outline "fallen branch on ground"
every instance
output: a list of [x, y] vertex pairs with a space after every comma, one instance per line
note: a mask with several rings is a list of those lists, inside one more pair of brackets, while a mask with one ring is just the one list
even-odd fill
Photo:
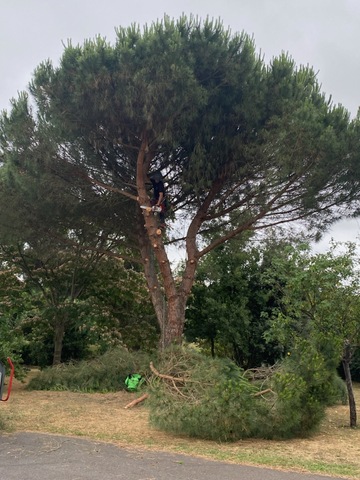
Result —
[[128, 404], [124, 407], [126, 409], [131, 408], [147, 399], [150, 396], [147, 394], [145, 394], [140, 397], [134, 400]]

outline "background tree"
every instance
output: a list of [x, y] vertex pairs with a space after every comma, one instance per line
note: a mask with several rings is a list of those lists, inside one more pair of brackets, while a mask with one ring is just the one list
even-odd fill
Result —
[[2, 258], [10, 259], [11, 264], [15, 264], [23, 277], [29, 291], [39, 292], [37, 310], [42, 312], [41, 315], [49, 324], [53, 333], [53, 364], [61, 363], [61, 358], [64, 335], [66, 330], [79, 313], [77, 300], [81, 297], [91, 278], [92, 271], [101, 257], [98, 253], [88, 253], [84, 256], [81, 248], [66, 248], [57, 244], [57, 250], [53, 250], [54, 244], [45, 243], [43, 239], [41, 245], [37, 243], [18, 245], [18, 249], [2, 246]]
[[[35, 347], [36, 341], [42, 346], [53, 345], [53, 364], [59, 363], [62, 357], [63, 341], [67, 330], [76, 328], [85, 311], [92, 311], [89, 302], [83, 300], [86, 288], [94, 281], [94, 273], [104, 254], [118, 257], [118, 248], [123, 242], [113, 229], [119, 205], [112, 193], [101, 195], [89, 184], [82, 184], [74, 177], [71, 164], [60, 171], [57, 166], [57, 150], [59, 146], [46, 125], [40, 120], [38, 125], [33, 121], [26, 95], [21, 94], [17, 102], [13, 102], [13, 108], [9, 116], [4, 114], [1, 125], [3, 147], [11, 143], [11, 148], [6, 151], [6, 160], [0, 172], [0, 198], [4, 207], [1, 211], [1, 260], [14, 267], [22, 277], [26, 287], [36, 299], [23, 319], [27, 333], [34, 335], [30, 348], [35, 348], [37, 359], [39, 352]], [[48, 351], [42, 350], [40, 364], [47, 361]], [[77, 354], [82, 351], [78, 342]], [[53, 339], [48, 341], [50, 331]], [[39, 336], [39, 327], [44, 331]]]
[[241, 367], [245, 369], [257, 367], [263, 364], [274, 364], [280, 354], [275, 345], [265, 344], [264, 333], [269, 327], [268, 319], [264, 312], [270, 313], [273, 306], [273, 300], [270, 287], [262, 282], [262, 273], [271, 261], [271, 257], [279, 254], [278, 250], [284, 248], [281, 242], [276, 250], [273, 242], [265, 239], [262, 245], [257, 244], [253, 245], [251, 239], [238, 238], [216, 248], [200, 263], [186, 313], [185, 336], [189, 341], [204, 342], [210, 343], [210, 349], [212, 356], [226, 356], [232, 359]]
[[[156, 348], [158, 341], [158, 331], [154, 313], [151, 303], [148, 297], [144, 275], [129, 266], [125, 266], [123, 261], [108, 257], [100, 260], [92, 270], [87, 269], [82, 272], [86, 278], [81, 294], [73, 301], [66, 302], [67, 308], [67, 315], [63, 338], [61, 353], [61, 360], [65, 362], [72, 360], [81, 360], [103, 354], [108, 350], [120, 345], [130, 350], [137, 350], [150, 351]], [[31, 290], [32, 302], [28, 304], [26, 310], [21, 317], [18, 327], [23, 333], [26, 343], [23, 353], [24, 361], [28, 364], [44, 367], [53, 364], [54, 342], [54, 307], [46, 303], [42, 290], [38, 289], [29, 281], [28, 286]], [[59, 288], [65, 288], [63, 283]]]
[[[153, 309], [148, 297], [144, 275], [129, 264], [125, 266], [124, 261], [110, 257], [104, 258], [102, 253], [85, 251], [80, 244], [76, 250], [74, 246], [53, 250], [53, 245], [43, 244], [32, 247], [28, 245], [16, 249], [2, 246], [0, 258], [12, 267], [10, 280], [18, 284], [17, 288], [28, 301], [19, 305], [15, 288], [6, 288], [4, 283], [0, 289], [0, 295], [4, 296], [4, 309], [9, 322], [13, 322], [19, 332], [23, 332], [27, 345], [24, 357], [40, 366], [48, 365], [50, 350], [52, 350], [52, 363], [56, 364], [63, 360], [82, 358], [90, 353], [90, 347], [94, 350], [95, 344], [100, 353], [114, 344], [125, 343], [128, 348], [142, 348], [146, 350], [153, 348], [158, 338]], [[6, 304], [12, 305], [17, 318], [11, 318], [10, 306], [6, 309]], [[14, 275], [15, 268], [21, 282]], [[62, 354], [65, 341], [65, 356]]]
[[[347, 244], [344, 251], [336, 252], [336, 244], [327, 253], [312, 255], [308, 248], [298, 249], [290, 251], [286, 262], [277, 261], [278, 278], [283, 278], [282, 285], [277, 284], [283, 295], [280, 309], [272, 327], [272, 338], [276, 337], [288, 352], [294, 352], [301, 357], [303, 352], [311, 348], [315, 350], [317, 361], [326, 365], [328, 371], [335, 371], [341, 361], [343, 365], [348, 393], [350, 412], [350, 427], [356, 427], [356, 409], [350, 370], [350, 365], [353, 349], [359, 345], [360, 337], [360, 324], [359, 320], [360, 308], [360, 280], [359, 263], [354, 244]], [[309, 368], [316, 368], [316, 365], [309, 365]]]
[[[158, 347], [159, 337], [159, 330], [154, 310], [149, 297], [145, 279], [143, 273], [138, 266], [110, 257], [103, 257], [90, 282], [87, 292], [87, 297], [91, 304], [91, 312], [82, 318], [82, 329], [93, 330], [98, 336], [95, 342], [100, 353], [109, 348], [111, 344], [119, 342], [131, 351], [138, 350], [150, 352]], [[89, 322], [89, 316], [93, 318], [93, 322]]]
[[13, 265], [10, 266], [5, 263], [0, 261], [0, 361], [7, 366], [6, 360], [9, 356], [16, 367], [16, 377], [21, 378], [23, 371], [21, 366], [22, 360], [22, 351], [24, 347], [25, 341], [21, 331], [18, 327], [21, 316], [28, 305], [29, 297], [22, 281], [18, 277], [20, 272], [15, 269]]
[[[358, 193], [358, 172], [356, 142], [358, 120], [349, 121], [349, 114], [341, 107], [335, 107], [322, 93], [313, 71], [306, 67], [297, 68], [291, 59], [282, 54], [267, 67], [256, 53], [253, 41], [245, 34], [231, 34], [218, 22], [181, 17], [177, 22], [166, 18], [140, 31], [139, 27], [118, 28], [115, 46], [100, 38], [75, 46], [68, 44], [57, 68], [47, 60], [36, 69], [30, 90], [36, 109], [32, 113], [24, 95], [14, 102], [12, 112], [3, 115], [1, 140], [3, 161], [20, 172], [27, 171], [39, 162], [53, 175], [70, 180], [86, 206], [86, 192], [102, 205], [109, 205], [108, 218], [118, 236], [141, 257], [149, 290], [161, 330], [163, 347], [182, 338], [186, 303], [191, 290], [199, 260], [213, 249], [245, 231], [253, 231], [296, 220], [307, 219], [309, 229], [315, 232], [343, 214], [341, 206], [348, 206]], [[159, 169], [165, 176], [171, 200], [174, 220], [186, 224], [186, 234], [171, 240], [183, 240], [186, 250], [186, 262], [181, 282], [176, 282], [166, 250], [167, 238], [157, 235], [157, 221], [154, 215], [141, 211], [138, 205], [150, 205], [146, 182], [147, 174]], [[207, 242], [202, 233], [210, 231], [222, 231], [214, 240]], [[106, 202], [110, 196], [116, 206]], [[43, 145], [53, 146], [50, 152]]]

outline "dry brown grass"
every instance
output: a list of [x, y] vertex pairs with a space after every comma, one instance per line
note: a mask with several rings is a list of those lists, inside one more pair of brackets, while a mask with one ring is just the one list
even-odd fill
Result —
[[[15, 381], [10, 401], [1, 405], [2, 411], [11, 429], [17, 431], [29, 431], [80, 436], [112, 443], [120, 445], [185, 453], [233, 462], [267, 466], [336, 475], [351, 478], [360, 478], [360, 429], [350, 429], [348, 406], [330, 407], [318, 433], [309, 439], [299, 439], [284, 441], [247, 440], [229, 444], [218, 444], [214, 442], [191, 439], [167, 434], [149, 426], [146, 402], [128, 410], [123, 407], [137, 396], [126, 392], [102, 394], [93, 394], [47, 391], [26, 391], [24, 384]], [[360, 403], [360, 384], [355, 389], [358, 403]]]

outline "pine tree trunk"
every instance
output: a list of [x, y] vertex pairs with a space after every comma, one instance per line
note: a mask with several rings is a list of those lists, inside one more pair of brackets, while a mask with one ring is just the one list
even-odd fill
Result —
[[[157, 217], [150, 211], [144, 210], [138, 217], [138, 234], [140, 251], [143, 262], [145, 275], [150, 295], [157, 317], [161, 333], [160, 349], [165, 348], [173, 343], [181, 343], [185, 320], [185, 312], [186, 302], [191, 290], [195, 275], [197, 261], [196, 256], [196, 234], [201, 224], [200, 220], [196, 221], [187, 240], [187, 252], [190, 259], [186, 264], [180, 287], [174, 277], [164, 243], [163, 234], [158, 224]], [[139, 205], [149, 205], [149, 200], [146, 188], [146, 178], [152, 156], [149, 147], [146, 130], [142, 137], [142, 142], [137, 159], [137, 170], [136, 181]]]
[[[156, 314], [161, 333], [160, 344], [160, 349], [163, 349], [174, 343], [181, 343], [185, 320], [186, 295], [183, 290], [178, 290], [171, 272], [169, 261], [161, 238], [150, 236], [150, 238], [143, 233], [139, 233], [140, 249], [144, 266], [144, 271], [150, 295]], [[146, 218], [146, 223], [150, 223], [153, 218]], [[152, 229], [150, 224], [149, 230]]]
[[[175, 286], [174, 279], [169, 275], [163, 275], [163, 284], [160, 283], [157, 273], [155, 255], [147, 238], [144, 235], [141, 240], [141, 252], [144, 263], [144, 271], [148, 286], [150, 295], [156, 314], [161, 333], [160, 344], [159, 346], [161, 350], [174, 343], [181, 344], [185, 320], [186, 296], [183, 291], [177, 291]], [[168, 259], [164, 256], [162, 260], [165, 263]]]
[[344, 346], [343, 357], [342, 361], [345, 377], [348, 395], [349, 402], [350, 422], [350, 428], [356, 428], [357, 424], [357, 420], [356, 405], [352, 381], [350, 368], [351, 358], [351, 347], [350, 342], [346, 339]]
[[167, 315], [166, 322], [164, 328], [162, 332], [162, 338], [161, 342], [163, 349], [173, 344], [182, 344], [184, 326], [185, 322], [185, 305], [186, 303], [179, 293], [178, 295], [172, 298], [168, 302]]

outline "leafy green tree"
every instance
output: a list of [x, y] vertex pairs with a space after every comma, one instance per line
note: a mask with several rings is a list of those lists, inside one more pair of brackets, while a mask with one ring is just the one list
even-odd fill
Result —
[[[49, 365], [50, 348], [53, 348], [52, 363], [56, 364], [63, 360], [82, 358], [89, 352], [89, 347], [97, 348], [100, 352], [117, 344], [124, 343], [131, 348], [151, 349], [156, 343], [158, 335], [154, 321], [154, 313], [148, 297], [144, 276], [129, 265], [125, 268], [123, 260], [105, 257], [95, 252], [85, 254], [80, 247], [77, 252], [72, 245], [68, 250], [52, 251], [43, 244], [41, 250], [28, 247], [23, 250], [3, 249], [3, 258], [10, 258], [12, 265], [16, 265], [24, 286], [31, 295], [31, 299], [17, 322], [26, 337], [27, 343], [26, 356], [41, 366]], [[15, 298], [9, 298], [9, 302], [14, 302]]]
[[[32, 301], [28, 301], [27, 307], [21, 316], [20, 325], [27, 334], [28, 339], [33, 338], [28, 347], [32, 350], [38, 342], [39, 346], [38, 352], [42, 350], [40, 364], [46, 362], [47, 354], [43, 345], [53, 346], [53, 364], [59, 363], [62, 357], [63, 343], [67, 330], [78, 331], [85, 317], [89, 320], [88, 331], [101, 318], [107, 318], [104, 309], [104, 305], [99, 306], [99, 301], [94, 299], [87, 291], [95, 281], [98, 281], [99, 270], [98, 266], [102, 259], [102, 254], [97, 252], [83, 252], [81, 245], [76, 250], [73, 245], [65, 247], [56, 243], [54, 248], [53, 241], [39, 244], [18, 246], [18, 249], [3, 246], [1, 252], [1, 258], [17, 268], [18, 273], [22, 280], [23, 288], [31, 295]], [[80, 355], [80, 342], [77, 349]], [[109, 276], [107, 286], [111, 285]], [[9, 300], [15, 302], [15, 297]], [[51, 333], [52, 339], [48, 341]]]
[[210, 253], [199, 266], [195, 282], [186, 313], [185, 336], [189, 341], [207, 341], [210, 345], [211, 355], [225, 355], [232, 359], [240, 366], [245, 369], [259, 366], [263, 363], [268, 364], [273, 364], [279, 354], [276, 350], [276, 346], [271, 347], [265, 343], [263, 335], [269, 326], [267, 319], [262, 313], [271, 309], [272, 301], [269, 288], [262, 283], [262, 274], [263, 266], [268, 260], [266, 251], [260, 247], [250, 247], [249, 243], [240, 238], [231, 241], [224, 245], [220, 246]]
[[15, 269], [13, 265], [10, 266], [0, 262], [0, 356], [0, 361], [6, 364], [7, 357], [11, 358], [15, 366], [16, 377], [21, 378], [23, 374], [22, 363], [22, 353], [25, 343], [25, 339], [19, 327], [20, 320], [23, 313], [29, 305], [29, 296], [23, 283], [19, 278], [19, 271]]
[[[4, 207], [1, 212], [1, 259], [16, 269], [22, 277], [27, 288], [36, 298], [35, 305], [30, 306], [28, 314], [24, 316], [25, 330], [32, 333], [34, 340], [30, 345], [41, 357], [40, 363], [47, 362], [48, 352], [40, 352], [35, 346], [37, 342], [41, 346], [52, 331], [53, 363], [60, 363], [66, 329], [74, 329], [74, 323], [88, 311], [95, 313], [89, 301], [79, 300], [94, 279], [94, 271], [105, 254], [119, 259], [118, 247], [122, 242], [114, 232], [113, 225], [118, 212], [119, 202], [115, 203], [113, 194], [100, 195], [91, 185], [77, 181], [69, 182], [69, 178], [74, 177], [71, 164], [60, 171], [58, 167], [57, 150], [58, 146], [44, 126], [37, 128], [31, 116], [25, 95], [20, 95], [18, 102], [14, 102], [10, 117], [4, 114], [2, 127], [7, 136], [4, 145], [8, 141], [12, 141], [12, 148], [7, 151], [7, 159], [0, 172], [0, 197]], [[13, 128], [14, 124], [24, 135], [17, 140]], [[29, 148], [29, 138], [33, 138], [33, 144]], [[54, 175], [54, 171], [61, 174]]]
[[53, 332], [53, 365], [61, 362], [62, 349], [65, 330], [78, 314], [78, 306], [77, 301], [81, 296], [90, 279], [92, 271], [101, 257], [98, 253], [83, 255], [82, 249], [66, 248], [59, 248], [54, 251], [54, 244], [42, 240], [41, 244], [35, 242], [31, 245], [27, 244], [19, 245], [17, 249], [3, 246], [1, 251], [2, 257], [17, 266], [29, 291], [39, 292], [40, 296], [36, 296], [38, 304], [36, 308], [43, 320], [48, 322]]
[[[149, 290], [161, 330], [163, 347], [182, 338], [186, 304], [190, 294], [199, 260], [216, 247], [246, 231], [253, 231], [296, 220], [308, 220], [309, 229], [317, 231], [340, 215], [340, 206], [347, 205], [358, 195], [357, 138], [358, 119], [350, 123], [348, 111], [339, 106], [333, 106], [321, 91], [313, 70], [307, 67], [297, 68], [292, 60], [285, 55], [275, 58], [268, 67], [256, 52], [252, 39], [246, 34], [232, 34], [219, 22], [182, 17], [175, 22], [166, 17], [142, 30], [136, 25], [126, 28], [118, 28], [115, 46], [98, 37], [79, 46], [67, 45], [57, 68], [48, 60], [37, 68], [30, 86], [34, 111], [24, 95], [14, 101], [12, 111], [3, 115], [0, 128], [1, 156], [9, 171], [17, 170], [17, 180], [24, 174], [63, 178], [60, 199], [75, 192], [84, 215], [90, 200], [106, 212], [107, 225], [112, 224], [113, 232], [142, 262]], [[157, 217], [138, 207], [150, 204], [146, 181], [148, 174], [159, 170], [165, 175], [173, 220], [184, 224], [187, 232], [178, 236], [171, 230], [172, 220], [168, 220], [168, 236], [158, 235]], [[166, 246], [168, 240], [185, 242], [186, 261], [182, 279], [179, 283], [171, 267]], [[209, 230], [221, 232], [214, 240], [207, 241], [203, 234]], [[57, 183], [43, 181], [40, 185], [56, 187]]]
[[276, 337], [294, 357], [296, 363], [301, 361], [302, 352], [312, 347], [315, 351], [317, 360], [309, 367], [309, 371], [316, 371], [317, 363], [322, 363], [326, 366], [327, 372], [333, 372], [341, 361], [343, 365], [348, 393], [350, 412], [350, 427], [356, 427], [356, 408], [351, 377], [350, 364], [354, 348], [359, 346], [360, 336], [360, 324], [359, 320], [360, 310], [360, 280], [359, 261], [354, 244], [347, 244], [342, 252], [336, 250], [337, 245], [333, 245], [327, 253], [312, 255], [309, 248], [297, 249], [290, 250], [286, 262], [278, 262], [278, 278], [283, 278], [282, 285], [278, 285], [283, 295], [280, 309], [272, 327], [272, 337]]
[[153, 306], [149, 297], [146, 283], [143, 272], [139, 270], [138, 265], [132, 265], [120, 259], [114, 259], [110, 257], [104, 257], [99, 264], [86, 293], [87, 300], [91, 305], [91, 310], [81, 318], [82, 330], [87, 330], [90, 336], [91, 332], [97, 336], [94, 342], [98, 347], [99, 351], [102, 352], [120, 341], [124, 345], [130, 350], [152, 351], [157, 348], [159, 340], [159, 331]]
[[[150, 351], [157, 348], [159, 334], [154, 312], [147, 291], [143, 274], [123, 264], [123, 262], [112, 258], [103, 258], [94, 271], [87, 274], [89, 282], [83, 290], [81, 294], [72, 304], [67, 321], [64, 333], [61, 358], [64, 363], [70, 360], [82, 360], [103, 354], [109, 349], [121, 345], [130, 351], [135, 350]], [[23, 350], [23, 357], [27, 364], [34, 364], [44, 367], [53, 364], [54, 334], [52, 323], [52, 309], [45, 305], [40, 291], [34, 289], [32, 294], [33, 302], [22, 317], [19, 325], [26, 339], [26, 346]]]

